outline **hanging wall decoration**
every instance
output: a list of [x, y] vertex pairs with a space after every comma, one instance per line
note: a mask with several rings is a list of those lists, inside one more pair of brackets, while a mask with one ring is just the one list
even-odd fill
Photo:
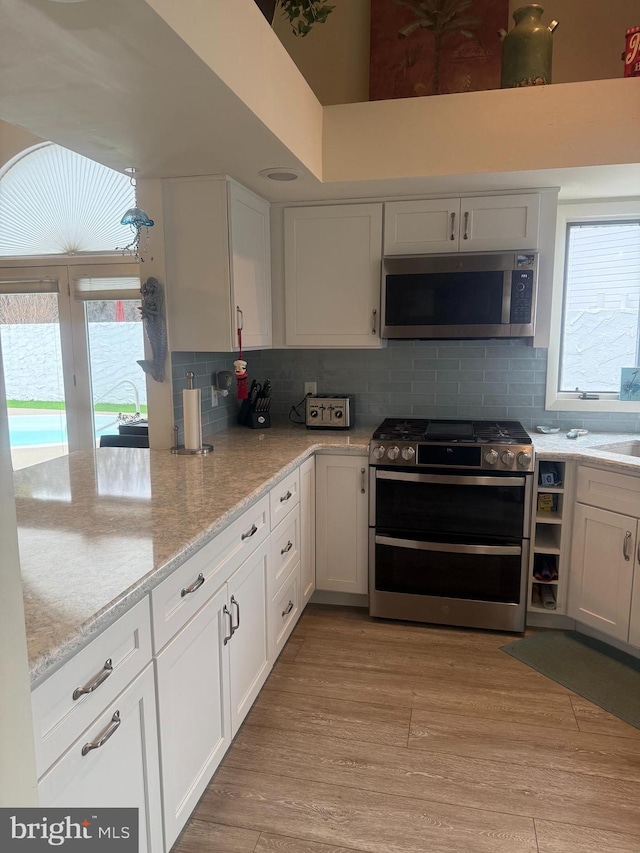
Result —
[[130, 167], [125, 170], [130, 174], [130, 182], [134, 189], [135, 199], [134, 207], [127, 209], [121, 220], [121, 224], [129, 226], [132, 232], [133, 238], [129, 244], [116, 250], [123, 253], [132, 255], [141, 262], [145, 262], [146, 251], [140, 251], [140, 245], [142, 229], [146, 228], [145, 237], [148, 242], [148, 229], [154, 226], [154, 222], [143, 209], [138, 206], [137, 197], [137, 184], [135, 176], [137, 169], [134, 167]]
[[496, 31], [507, 26], [509, 0], [399, 0], [371, 0], [370, 96], [370, 100], [412, 97], [500, 88], [501, 46]]
[[155, 277], [150, 277], [143, 284], [140, 289], [142, 300], [140, 308], [143, 324], [146, 333], [152, 350], [152, 360], [138, 360], [144, 372], [149, 374], [155, 381], [162, 382], [164, 378], [164, 368], [167, 352], [167, 332], [163, 309], [164, 298], [161, 285]]

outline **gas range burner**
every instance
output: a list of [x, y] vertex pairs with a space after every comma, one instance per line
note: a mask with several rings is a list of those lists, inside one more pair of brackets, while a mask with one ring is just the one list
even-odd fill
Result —
[[411, 419], [407, 420], [385, 419], [375, 432], [373, 437], [380, 440], [387, 441], [397, 440], [404, 441], [423, 441], [426, 437], [426, 429], [429, 422], [424, 420]]
[[462, 421], [415, 419], [385, 419], [374, 433], [373, 438], [380, 441], [418, 441], [481, 444], [531, 444], [531, 439], [522, 425], [516, 421]]
[[476, 468], [501, 472], [512, 471], [532, 472], [533, 468], [532, 440], [522, 425], [516, 421], [485, 421], [402, 419], [386, 419], [373, 434], [370, 450], [370, 464], [378, 466], [408, 466]]

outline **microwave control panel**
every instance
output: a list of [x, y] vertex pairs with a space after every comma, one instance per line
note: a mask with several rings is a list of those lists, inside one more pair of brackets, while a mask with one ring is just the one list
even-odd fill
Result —
[[534, 275], [534, 271], [530, 269], [529, 270], [517, 269], [512, 272], [511, 297], [510, 320], [511, 324], [516, 325], [523, 325], [531, 323], [532, 318]]

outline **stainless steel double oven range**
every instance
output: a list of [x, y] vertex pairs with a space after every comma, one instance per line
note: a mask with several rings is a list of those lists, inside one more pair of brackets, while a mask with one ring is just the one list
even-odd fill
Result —
[[533, 450], [530, 436], [519, 422], [418, 420], [385, 420], [375, 432], [370, 444], [370, 537], [369, 560], [370, 616], [519, 632], [524, 631], [531, 517]]

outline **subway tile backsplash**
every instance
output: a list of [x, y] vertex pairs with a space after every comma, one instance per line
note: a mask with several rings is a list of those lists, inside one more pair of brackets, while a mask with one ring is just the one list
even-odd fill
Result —
[[[544, 409], [547, 350], [531, 348], [524, 340], [492, 341], [389, 341], [387, 346], [377, 350], [352, 350], [300, 349], [247, 352], [249, 378], [262, 382], [268, 377], [272, 383], [272, 416], [285, 420], [292, 406], [304, 400], [304, 381], [317, 381], [319, 394], [354, 394], [357, 421], [375, 426], [384, 417], [463, 418], [488, 419], [497, 418], [520, 420], [527, 429], [543, 423], [563, 429], [576, 427], [609, 432], [623, 431], [640, 432], [640, 415], [628, 414], [548, 412]], [[235, 381], [227, 398], [221, 398], [218, 408], [211, 408], [211, 374], [220, 370], [233, 370], [234, 355], [230, 353], [195, 353], [173, 352], [172, 365], [175, 421], [182, 441], [183, 429], [182, 390], [186, 387], [186, 372], [193, 369], [196, 387], [203, 388], [203, 434], [211, 434], [235, 422], [238, 409]]]

